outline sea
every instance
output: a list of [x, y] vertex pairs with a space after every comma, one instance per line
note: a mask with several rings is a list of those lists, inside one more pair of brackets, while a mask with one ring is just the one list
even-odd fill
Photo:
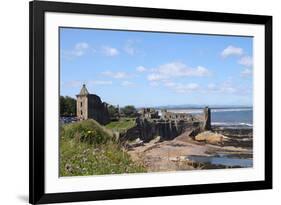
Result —
[[[222, 128], [239, 129], [239, 130], [243, 129], [252, 130], [253, 128], [253, 108], [211, 108], [211, 125], [216, 126]], [[239, 156], [228, 154], [230, 155], [224, 155], [202, 156], [193, 155], [195, 156], [191, 155], [187, 156], [188, 159], [194, 161], [202, 163], [208, 163], [214, 165], [223, 165], [229, 167], [234, 167], [236, 166], [245, 168], [253, 166], [253, 157], [242, 158]], [[194, 115], [203, 113], [203, 109], [167, 109], [171, 112], [182, 113], [189, 113]]]
[[[211, 108], [211, 124], [214, 125], [220, 126], [227, 127], [247, 128], [252, 128], [253, 124], [253, 108], [249, 107], [245, 108], [241, 107], [242, 108]], [[176, 109], [168, 109], [168, 111], [178, 113], [184, 113], [197, 114], [201, 114], [203, 113], [203, 109], [195, 108], [180, 109], [174, 108]]]

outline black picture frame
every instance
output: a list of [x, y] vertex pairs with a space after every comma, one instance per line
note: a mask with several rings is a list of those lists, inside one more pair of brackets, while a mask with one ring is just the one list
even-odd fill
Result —
[[[29, 89], [30, 95], [29, 120], [30, 124], [29, 163], [29, 202], [33, 204], [99, 200], [160, 196], [223, 192], [251, 190], [272, 189], [272, 16], [207, 12], [178, 10], [116, 6], [111, 6], [87, 4], [38, 1], [32, 1], [29, 6], [30, 18], [30, 31], [29, 35], [30, 49], [30, 71], [29, 75], [30, 79], [30, 84]], [[44, 157], [45, 149], [44, 145], [45, 121], [45, 82], [44, 78], [45, 74], [44, 39], [45, 12], [54, 12], [121, 16], [144, 17], [168, 19], [195, 20], [214, 22], [240, 23], [249, 24], [257, 24], [264, 25], [265, 29], [265, 115], [265, 180], [261, 181], [253, 181], [229, 183], [189, 185], [161, 187], [128, 189], [99, 191], [86, 191], [66, 193], [45, 193], [45, 164]]]

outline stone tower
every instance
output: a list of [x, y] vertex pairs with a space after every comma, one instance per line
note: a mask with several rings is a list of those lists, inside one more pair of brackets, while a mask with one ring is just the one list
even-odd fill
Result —
[[85, 85], [84, 83], [79, 94], [77, 96], [76, 94], [77, 100], [77, 115], [78, 119], [83, 120], [89, 119], [93, 119], [100, 123], [101, 124], [105, 124], [109, 122], [110, 121], [108, 109], [106, 103], [101, 101], [100, 97], [94, 94], [90, 94], [87, 89]]
[[84, 83], [82, 87], [82, 88], [79, 94], [77, 96], [76, 94], [77, 100], [77, 110], [76, 108], [77, 112], [77, 117], [82, 120], [87, 119], [88, 119], [88, 97], [89, 93]]
[[211, 109], [209, 107], [205, 107], [204, 110], [204, 121], [203, 130], [211, 130]]

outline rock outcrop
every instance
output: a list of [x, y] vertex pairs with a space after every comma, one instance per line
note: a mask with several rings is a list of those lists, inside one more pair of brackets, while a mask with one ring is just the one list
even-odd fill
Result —
[[225, 136], [221, 134], [212, 132], [210, 131], [204, 131], [206, 132], [199, 133], [199, 134], [195, 136], [195, 140], [201, 142], [205, 142], [211, 144], [219, 145], [223, 145], [227, 140], [228, 142], [228, 138]]

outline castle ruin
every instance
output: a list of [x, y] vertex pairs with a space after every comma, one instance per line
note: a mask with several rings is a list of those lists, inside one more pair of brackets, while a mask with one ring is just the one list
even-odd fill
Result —
[[133, 140], [138, 138], [146, 142], [150, 141], [152, 139], [156, 136], [160, 136], [163, 140], [171, 140], [183, 133], [186, 132], [192, 137], [203, 131], [211, 130], [211, 115], [210, 108], [205, 107], [202, 114], [197, 115], [185, 113], [177, 113], [165, 110], [158, 111], [154, 109], [150, 108], [144, 108], [139, 111], [139, 117], [136, 118], [136, 125], [125, 132], [126, 133], [121, 133], [120, 139]]
[[77, 118], [80, 120], [93, 119], [103, 125], [108, 123], [110, 120], [108, 109], [108, 104], [102, 101], [100, 97], [94, 94], [90, 94], [87, 89], [84, 83], [79, 94], [77, 96], [76, 94], [77, 100], [77, 105], [76, 103], [77, 111]]
[[[202, 131], [211, 130], [211, 115], [210, 108], [206, 107], [203, 112], [203, 114], [197, 115], [185, 113], [177, 113], [165, 110], [156, 110], [152, 108], [144, 108], [139, 111], [139, 115], [136, 119], [136, 125], [128, 130], [124, 133], [120, 133], [120, 138], [133, 140], [134, 139], [139, 138], [144, 141], [148, 141], [152, 139], [156, 136], [161, 136], [162, 139], [173, 139], [181, 134], [185, 132], [189, 132], [191, 136], [197, 134]], [[76, 95], [77, 99], [77, 118], [80, 120], [93, 119], [100, 123], [100, 124], [104, 125], [110, 122], [110, 118], [108, 108], [108, 104], [102, 101], [100, 97], [94, 94], [90, 94], [84, 84], [79, 94]]]

